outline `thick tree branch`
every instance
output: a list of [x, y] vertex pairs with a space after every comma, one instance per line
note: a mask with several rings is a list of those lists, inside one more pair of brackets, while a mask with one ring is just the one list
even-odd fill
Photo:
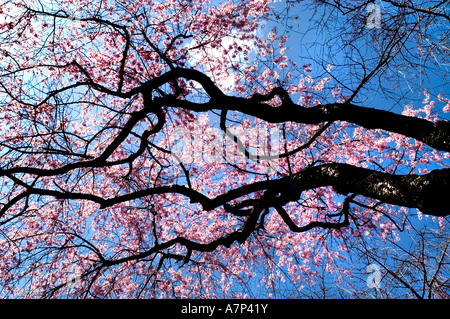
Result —
[[388, 203], [413, 208], [417, 208], [426, 214], [438, 216], [445, 216], [450, 215], [447, 197], [450, 192], [450, 169], [438, 169], [422, 176], [412, 175], [394, 175], [340, 163], [334, 163], [317, 166], [309, 168], [292, 176], [292, 180], [295, 181], [296, 188], [292, 193], [292, 197], [298, 197], [301, 192], [307, 189], [325, 186], [332, 186], [340, 194], [356, 193]]
[[[317, 124], [325, 122], [344, 121], [356, 124], [368, 129], [380, 129], [404, 135], [421, 141], [438, 150], [450, 152], [450, 123], [442, 120], [434, 123], [428, 120], [396, 114], [388, 111], [365, 107], [349, 103], [333, 103], [306, 108], [296, 104], [286, 97], [286, 92], [278, 87], [266, 95], [255, 95], [249, 98], [227, 96], [217, 87], [209, 77], [198, 71], [191, 69], [176, 68], [150, 81], [146, 84], [151, 89], [158, 87], [176, 78], [183, 78], [199, 82], [210, 97], [210, 101], [205, 103], [196, 103], [186, 100], [182, 100], [172, 96], [163, 97], [158, 101], [161, 103], [194, 111], [207, 111], [215, 109], [237, 111], [257, 117], [271, 123], [295, 122], [307, 124]], [[275, 108], [266, 102], [277, 95], [281, 97], [282, 105]]]
[[[293, 175], [274, 180], [256, 182], [233, 189], [212, 199], [190, 188], [179, 185], [163, 186], [146, 189], [135, 192], [106, 199], [95, 195], [79, 193], [39, 189], [21, 183], [27, 190], [27, 194], [38, 194], [63, 199], [72, 199], [89, 200], [100, 204], [102, 209], [120, 203], [152, 195], [168, 193], [177, 193], [188, 197], [192, 203], [200, 203], [205, 210], [211, 210], [223, 205], [231, 213], [235, 212], [239, 204], [230, 205], [229, 202], [258, 191], [270, 191], [274, 196], [266, 196], [255, 203], [262, 204], [266, 207], [279, 207], [291, 201], [298, 200], [303, 191], [320, 187], [332, 186], [339, 194], [356, 193], [391, 204], [413, 208], [417, 208], [426, 214], [437, 216], [445, 216], [450, 215], [447, 197], [450, 192], [450, 169], [438, 169], [422, 176], [414, 175], [394, 175], [341, 163], [334, 163], [311, 167]], [[14, 177], [14, 181], [19, 181]]]

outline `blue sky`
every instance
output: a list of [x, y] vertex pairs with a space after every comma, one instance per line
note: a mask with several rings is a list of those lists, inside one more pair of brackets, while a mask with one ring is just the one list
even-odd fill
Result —
[[[311, 1], [303, 1], [289, 9], [289, 14], [294, 18], [289, 21], [292, 28], [283, 29], [282, 25], [276, 21], [267, 26], [268, 31], [275, 25], [281, 35], [283, 32], [289, 36], [287, 56], [299, 64], [311, 64], [314, 76], [327, 76], [325, 70], [328, 63], [320, 64], [316, 62], [324, 58], [323, 46], [328, 39], [335, 40], [339, 34], [333, 34], [333, 29], [319, 30], [311, 27], [312, 10], [305, 10], [308, 6], [303, 4]], [[413, 108], [419, 108], [423, 106], [422, 101], [425, 97], [421, 90], [412, 90], [408, 84], [415, 80], [404, 76], [400, 69], [398, 73], [398, 85], [391, 93], [396, 93], [389, 96], [378, 90], [369, 90], [362, 93], [361, 98], [354, 100], [355, 103], [368, 107], [378, 108], [395, 112], [400, 114], [407, 103], [414, 102]], [[437, 102], [434, 111], [439, 113], [440, 118], [450, 120], [450, 113], [443, 113], [442, 109], [445, 104], [437, 101], [436, 96], [440, 94], [450, 94], [450, 88], [445, 85], [448, 80], [441, 72], [438, 76], [430, 74], [428, 79], [418, 77], [414, 84], [418, 85], [419, 80], [423, 79], [423, 89], [428, 90]], [[366, 290], [365, 297], [376, 298], [378, 293], [375, 289], [367, 290], [365, 281], [369, 275], [365, 268], [376, 261], [358, 259], [354, 253], [354, 271], [359, 270], [354, 276], [355, 291], [361, 290], [361, 295]], [[428, 216], [418, 217], [415, 210], [410, 210], [409, 217], [412, 226], [418, 229], [439, 229], [437, 219]], [[330, 73], [339, 79], [348, 80], [347, 67], [344, 60], [344, 56], [337, 46], [332, 61], [325, 61], [336, 65]], [[372, 36], [379, 36], [378, 30], [365, 28], [366, 36], [358, 45], [363, 46], [361, 50], [364, 55], [354, 57], [355, 59], [362, 58], [367, 59], [368, 64], [371, 65], [370, 59], [376, 56], [377, 52], [373, 52], [371, 48], [364, 49], [363, 41]], [[408, 249], [414, 245], [418, 239], [414, 232], [406, 229], [402, 232], [397, 232], [401, 240], [398, 244], [403, 248]], [[328, 275], [325, 279], [328, 283], [328, 297], [338, 297], [340, 289], [333, 284], [334, 275]], [[273, 4], [277, 11], [286, 14], [287, 4], [283, 1]], [[378, 240], [372, 244], [382, 249], [390, 249], [389, 245]], [[382, 12], [390, 8], [380, 1], [376, 1], [382, 8]], [[400, 252], [400, 249], [392, 247], [392, 254], [391, 258], [395, 257], [394, 251]], [[386, 272], [381, 268], [382, 277], [381, 288], [383, 283]], [[358, 84], [359, 79], [352, 79], [348, 83]], [[403, 99], [397, 99], [397, 95], [404, 95]], [[449, 236], [448, 230], [444, 230], [444, 235]], [[443, 69], [448, 71], [448, 66], [442, 65]], [[390, 86], [389, 82], [385, 81], [383, 85]], [[352, 295], [341, 292], [345, 296], [349, 297]], [[388, 258], [388, 265], [394, 261]], [[445, 161], [450, 165], [450, 160]]]

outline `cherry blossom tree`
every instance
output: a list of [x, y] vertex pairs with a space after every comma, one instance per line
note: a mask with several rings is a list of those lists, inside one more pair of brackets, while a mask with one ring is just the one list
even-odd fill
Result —
[[[401, 115], [377, 105], [363, 105], [344, 95], [338, 83], [332, 87], [332, 77], [312, 78], [310, 66], [289, 58], [286, 37], [268, 26], [274, 5], [269, 0], [232, 0], [219, 3], [205, 0], [133, 1], [42, 1], [2, 0], [0, 10], [0, 112], [1, 244], [0, 280], [1, 296], [35, 298], [222, 298], [307, 296], [320, 278], [333, 278], [333, 284], [346, 283], [356, 265], [349, 263], [349, 254], [373, 243], [395, 243], [404, 227], [412, 228], [411, 218], [421, 218], [445, 231], [450, 213], [446, 198], [450, 191], [450, 124], [438, 114], [450, 112], [450, 101], [442, 94], [435, 102], [428, 94], [421, 105], [405, 105]], [[448, 261], [440, 262], [433, 281], [445, 290], [441, 274], [448, 270]], [[327, 96], [332, 102], [321, 101], [316, 94]]]

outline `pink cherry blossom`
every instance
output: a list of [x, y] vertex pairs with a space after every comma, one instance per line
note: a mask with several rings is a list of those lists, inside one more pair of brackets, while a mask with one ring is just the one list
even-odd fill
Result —
[[[17, 20], [0, 20], [0, 152], [1, 156], [0, 179], [0, 296], [21, 298], [253, 298], [252, 288], [259, 287], [262, 297], [274, 297], [276, 289], [287, 283], [300, 291], [308, 289], [320, 282], [319, 270], [336, 277], [336, 285], [352, 277], [349, 253], [355, 241], [399, 239], [396, 222], [416, 208], [418, 218], [440, 213], [421, 202], [398, 201], [381, 196], [395, 186], [380, 179], [398, 174], [417, 183], [415, 176], [448, 169], [448, 143], [434, 143], [411, 128], [389, 128], [391, 117], [377, 127], [371, 121], [371, 109], [357, 106], [330, 77], [316, 77], [310, 64], [292, 61], [287, 46], [289, 38], [275, 28], [266, 30], [273, 4], [269, 0], [215, 1], [204, 0], [120, 1], [120, 6], [108, 1], [52, 1], [48, 8], [19, 0], [0, 6], [0, 15], [12, 14]], [[408, 122], [413, 117], [432, 134], [444, 123], [439, 114], [450, 111], [449, 100], [440, 95], [435, 102], [426, 90], [422, 105], [405, 105], [402, 114], [382, 113]], [[380, 177], [379, 183], [358, 192], [341, 183], [340, 174], [362, 187]], [[352, 172], [373, 174], [355, 181]], [[361, 120], [358, 114], [370, 114]], [[325, 70], [333, 72], [333, 64]], [[441, 217], [436, 223], [445, 224]]]

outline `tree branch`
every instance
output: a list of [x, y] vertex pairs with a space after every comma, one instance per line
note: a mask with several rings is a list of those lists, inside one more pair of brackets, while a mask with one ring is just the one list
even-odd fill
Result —
[[249, 98], [237, 97], [225, 95], [214, 83], [210, 78], [201, 72], [191, 69], [176, 68], [144, 84], [154, 89], [176, 78], [183, 78], [199, 82], [210, 97], [210, 101], [206, 103], [197, 103], [171, 96], [167, 96], [160, 98], [159, 102], [163, 104], [199, 112], [216, 109], [237, 111], [260, 118], [270, 123], [282, 123], [288, 121], [307, 124], [319, 124], [325, 122], [344, 121], [356, 124], [368, 129], [379, 129], [404, 135], [421, 141], [438, 150], [450, 152], [450, 123], [444, 120], [433, 122], [423, 119], [401, 115], [387, 111], [373, 108], [363, 107], [349, 103], [335, 103], [320, 105], [308, 108], [296, 104], [287, 98], [282, 98], [282, 104], [278, 107], [274, 107], [265, 102], [276, 95], [284, 96], [286, 92], [282, 93], [279, 86], [265, 96], [255, 95]]

